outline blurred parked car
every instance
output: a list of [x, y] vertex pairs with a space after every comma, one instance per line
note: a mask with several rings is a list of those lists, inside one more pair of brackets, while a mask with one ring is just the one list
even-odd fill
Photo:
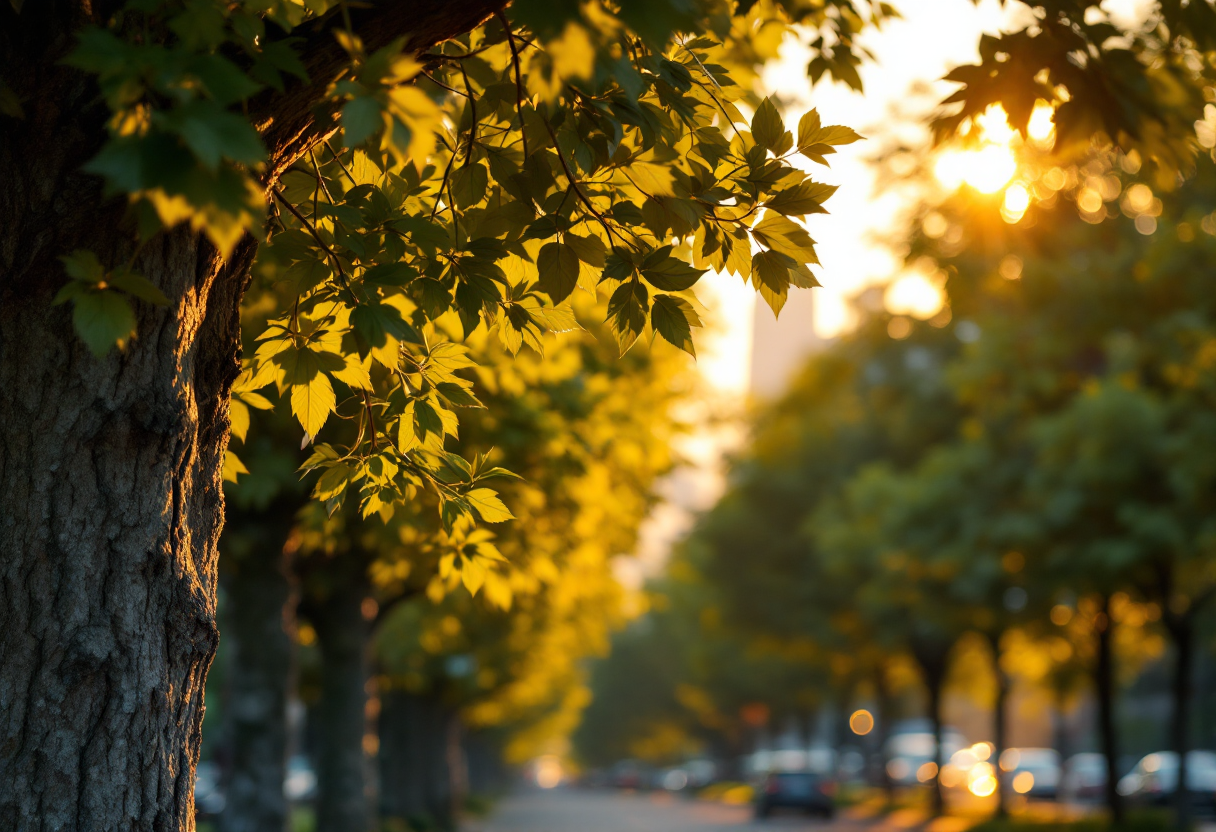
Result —
[[213, 763], [208, 761], [199, 763], [196, 769], [195, 798], [195, 810], [196, 820], [203, 821], [214, 820], [221, 814], [226, 804], [225, 796], [220, 788], [220, 773], [218, 767]]
[[[1175, 752], [1153, 752], [1140, 760], [1130, 773], [1121, 778], [1118, 784], [1118, 791], [1132, 802], [1147, 805], [1167, 805], [1178, 787], [1178, 756]], [[1216, 812], [1216, 751], [1192, 751], [1187, 753], [1187, 778], [1186, 787], [1196, 807], [1207, 812]]]
[[[929, 769], [935, 758], [935, 741], [933, 733], [917, 731], [897, 734], [890, 737], [885, 746], [886, 768], [887, 774], [895, 785], [905, 786], [930, 781], [936, 772]], [[958, 751], [967, 746], [967, 742], [960, 733], [952, 729], [944, 729], [942, 741], [942, 760], [949, 760]]]
[[684, 764], [683, 769], [687, 772], [689, 789], [700, 789], [712, 783], [717, 777], [717, 766], [712, 760], [704, 759], [693, 759]]
[[690, 784], [690, 780], [688, 772], [683, 767], [670, 767], [659, 771], [658, 786], [666, 791], [679, 792], [688, 788]]
[[315, 799], [317, 787], [317, 777], [307, 757], [296, 755], [289, 760], [284, 785], [284, 794], [288, 800], [295, 802], [305, 802]]
[[1094, 802], [1103, 800], [1107, 777], [1105, 756], [1099, 753], [1087, 752], [1074, 755], [1064, 763], [1058, 797], [1065, 802]]
[[1003, 778], [1017, 794], [1038, 798], [1055, 799], [1058, 793], [1061, 778], [1062, 764], [1060, 754], [1052, 748], [1007, 748], [1001, 755], [999, 763]]
[[775, 809], [782, 808], [797, 809], [826, 818], [834, 816], [834, 784], [828, 777], [807, 771], [794, 772], [775, 772], [766, 776], [762, 788], [756, 792], [756, 815], [760, 818], [768, 817]]
[[639, 789], [648, 788], [651, 784], [651, 773], [648, 767], [634, 760], [623, 760], [614, 764], [610, 772], [610, 781], [612, 786], [621, 789]]

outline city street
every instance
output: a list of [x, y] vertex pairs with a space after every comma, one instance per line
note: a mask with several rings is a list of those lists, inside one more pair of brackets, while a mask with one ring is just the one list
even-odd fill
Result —
[[844, 819], [829, 821], [809, 818], [797, 814], [779, 815], [762, 822], [754, 821], [751, 806], [733, 806], [686, 799], [665, 793], [644, 794], [560, 789], [549, 791], [529, 791], [516, 794], [502, 801], [488, 820], [469, 824], [470, 832], [704, 832], [708, 830], [729, 830], [733, 832], [760, 832], [764, 830], [780, 830], [784, 832], [838, 832], [875, 828], [872, 822]]

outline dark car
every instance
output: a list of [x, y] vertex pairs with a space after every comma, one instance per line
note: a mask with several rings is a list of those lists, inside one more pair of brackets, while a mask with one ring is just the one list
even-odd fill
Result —
[[835, 809], [833, 800], [834, 786], [830, 780], [822, 775], [809, 772], [778, 772], [767, 775], [756, 797], [756, 815], [761, 818], [769, 816], [774, 809], [782, 808], [797, 809], [826, 818], [832, 817]]
[[[1178, 787], [1178, 755], [1173, 752], [1156, 752], [1143, 757], [1133, 770], [1118, 782], [1118, 791], [1131, 802], [1143, 805], [1168, 805]], [[1216, 812], [1216, 753], [1209, 751], [1192, 751], [1187, 753], [1187, 779], [1186, 788], [1196, 808], [1208, 815]]]

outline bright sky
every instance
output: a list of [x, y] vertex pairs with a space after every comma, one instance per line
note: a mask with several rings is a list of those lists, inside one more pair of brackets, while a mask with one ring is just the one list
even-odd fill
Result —
[[[877, 194], [875, 171], [865, 159], [897, 138], [914, 147], [928, 140], [923, 119], [951, 87], [938, 81], [952, 66], [975, 61], [980, 32], [995, 32], [1010, 13], [991, 0], [893, 0], [904, 18], [866, 35], [865, 42], [878, 59], [861, 70], [865, 93], [854, 93], [842, 85], [822, 83], [812, 89], [805, 74], [810, 53], [800, 42], [787, 42], [780, 58], [761, 75], [762, 93], [776, 93], [786, 105], [786, 125], [793, 128], [802, 112], [817, 107], [824, 124], [849, 124], [871, 140], [848, 145], [831, 158], [831, 169], [808, 165], [818, 180], [843, 185], [829, 203], [830, 214], [813, 216], [807, 227], [816, 241], [822, 266], [817, 272], [824, 288], [814, 291], [816, 331], [827, 338], [850, 328], [849, 299], [867, 286], [887, 284], [902, 274], [898, 253], [882, 242], [899, 238], [902, 212], [909, 209], [910, 196], [893, 191]], [[694, 512], [709, 507], [722, 491], [722, 452], [737, 445], [743, 434], [737, 425], [699, 432], [682, 443], [681, 451], [691, 463], [671, 476], [663, 489], [666, 498], [643, 527], [636, 557], [619, 559], [617, 577], [633, 588], [663, 567], [671, 545], [690, 527]], [[697, 287], [714, 325], [698, 340], [698, 368], [711, 392], [706, 398], [738, 409], [748, 394], [755, 291], [733, 276], [720, 275]], [[888, 302], [924, 303], [913, 278], [890, 293]]]
[[901, 214], [909, 208], [907, 195], [892, 191], [877, 195], [875, 171], [864, 159], [897, 139], [915, 147], [927, 140], [925, 117], [935, 109], [937, 102], [955, 87], [938, 81], [952, 67], [977, 60], [980, 33], [997, 31], [1010, 14], [1024, 13], [1024, 9], [1002, 10], [997, 0], [985, 0], [977, 5], [968, 0], [895, 0], [902, 18], [866, 35], [864, 41], [878, 59], [861, 70], [865, 93], [855, 93], [840, 84], [809, 86], [804, 72], [811, 53], [800, 43], [790, 42], [782, 49], [782, 61], [769, 66], [762, 76], [762, 86], [787, 102], [790, 122], [809, 107], [817, 107], [823, 122], [851, 125], [869, 139], [843, 148], [832, 158], [830, 172], [811, 165], [815, 177], [842, 186], [828, 204], [830, 215], [813, 217], [807, 225], [817, 243], [822, 266], [818, 274], [825, 288], [815, 291], [815, 326], [820, 335], [830, 337], [849, 327], [850, 316], [846, 299], [869, 285], [888, 283], [900, 270], [897, 254], [881, 242], [899, 235]]

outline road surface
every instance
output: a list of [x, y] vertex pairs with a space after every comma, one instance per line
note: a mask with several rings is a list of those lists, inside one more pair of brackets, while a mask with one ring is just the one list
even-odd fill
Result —
[[469, 825], [470, 832], [857, 832], [874, 827], [851, 820], [823, 821], [796, 814], [778, 815], [761, 822], [753, 820], [751, 806], [732, 806], [688, 799], [664, 793], [639, 794], [569, 789], [556, 789], [549, 791], [533, 790], [519, 793], [500, 802], [489, 819]]

